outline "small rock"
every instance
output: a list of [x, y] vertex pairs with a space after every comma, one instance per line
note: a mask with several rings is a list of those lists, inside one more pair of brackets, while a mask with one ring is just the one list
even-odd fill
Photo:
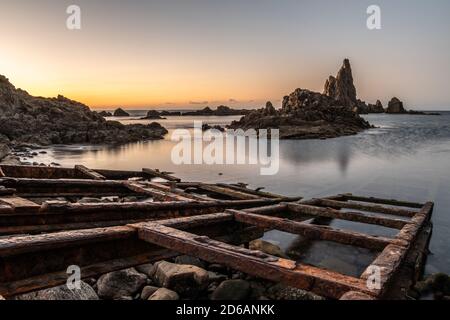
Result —
[[288, 258], [286, 254], [282, 251], [280, 247], [267, 241], [266, 241], [259, 239], [251, 242], [250, 241], [249, 248], [252, 250], [256, 250], [261, 251], [267, 254], [275, 256], [284, 258]]
[[99, 298], [93, 288], [85, 282], [81, 280], [81, 288], [72, 290], [67, 287], [67, 285], [63, 285], [56, 287], [42, 290], [17, 296], [13, 299], [18, 300], [98, 300]]
[[159, 289], [158, 287], [150, 286], [145, 286], [142, 291], [140, 297], [143, 300], [148, 300], [148, 298], [152, 295]]
[[323, 300], [323, 298], [307, 291], [292, 287], [286, 286], [282, 284], [277, 284], [267, 289], [267, 294], [270, 299], [277, 300]]
[[148, 276], [150, 278], [152, 278], [154, 274], [155, 269], [153, 264], [144, 264], [136, 267], [135, 268], [137, 271]]
[[251, 288], [249, 283], [244, 280], [228, 280], [221, 283], [213, 293], [211, 296], [211, 300], [244, 300], [248, 298], [251, 292]]
[[175, 258], [175, 263], [185, 265], [189, 265], [196, 266], [200, 268], [205, 269], [205, 263], [203, 262], [198, 258], [186, 255], [182, 255]]
[[179, 296], [177, 293], [177, 292], [170, 290], [166, 288], [160, 288], [150, 296], [148, 300], [179, 300]]
[[210, 271], [208, 271], [208, 274], [210, 283], [219, 282], [225, 281], [229, 278], [225, 275]]
[[208, 270], [218, 273], [226, 273], [228, 272], [228, 268], [225, 266], [218, 264], [211, 264], [208, 266]]
[[122, 270], [109, 273], [102, 276], [97, 282], [98, 290], [98, 294], [101, 298], [110, 299], [114, 299], [119, 298], [125, 296], [132, 296], [138, 292], [147, 282], [147, 277], [143, 274], [137, 272], [134, 268], [129, 268], [131, 269]]
[[160, 261], [155, 264], [155, 270], [153, 278], [157, 285], [174, 290], [182, 296], [194, 297], [200, 292], [207, 288], [209, 280], [207, 271], [196, 266], [188, 265], [181, 265], [172, 263], [165, 261]]

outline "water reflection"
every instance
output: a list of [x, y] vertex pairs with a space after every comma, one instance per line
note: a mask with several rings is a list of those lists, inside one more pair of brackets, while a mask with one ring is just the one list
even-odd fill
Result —
[[[260, 176], [259, 166], [245, 165], [234, 166], [220, 165], [189, 165], [175, 166], [171, 161], [170, 154], [175, 142], [165, 140], [130, 144], [114, 148], [77, 146], [52, 148], [47, 155], [40, 155], [32, 161], [43, 162], [50, 162], [54, 160], [62, 165], [71, 166], [81, 164], [94, 168], [139, 169], [144, 167], [157, 168], [173, 172], [184, 180], [212, 182], [248, 182], [253, 187], [265, 187], [268, 191], [294, 196], [317, 197], [346, 192], [382, 197], [403, 199], [409, 201], [436, 201], [436, 206], [433, 218], [434, 230], [431, 246], [432, 255], [428, 259], [427, 271], [432, 272], [440, 271], [450, 273], [450, 244], [446, 235], [450, 233], [450, 195], [450, 113], [446, 113], [441, 116], [408, 116], [370, 115], [366, 118], [378, 128], [367, 131], [355, 136], [326, 140], [290, 141], [280, 141], [280, 172], [275, 176]], [[178, 128], [191, 128], [194, 120], [205, 120], [206, 123], [224, 125], [239, 117], [175, 117], [160, 122], [171, 130]], [[275, 233], [270, 240], [278, 242], [287, 250], [295, 248], [294, 242], [298, 240], [296, 236]], [[357, 257], [363, 262], [367, 261], [361, 252], [352, 252], [351, 256]], [[129, 119], [125, 122], [141, 121]], [[324, 248], [317, 247], [319, 251]]]

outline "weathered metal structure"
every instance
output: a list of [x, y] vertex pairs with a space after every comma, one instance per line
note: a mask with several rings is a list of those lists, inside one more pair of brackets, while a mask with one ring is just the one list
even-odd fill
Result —
[[[67, 266], [80, 265], [84, 278], [185, 254], [195, 256], [212, 263], [219, 263], [248, 274], [307, 290], [331, 299], [372, 299], [395, 298], [417, 278], [424, 261], [431, 232], [432, 202], [423, 204], [357, 196], [346, 194], [319, 199], [303, 200], [250, 189], [241, 184], [214, 184], [183, 182], [168, 173], [147, 169], [135, 171], [94, 170], [81, 166], [62, 168], [14, 166], [0, 166], [3, 177], [0, 177], [0, 295], [7, 297], [65, 283], [67, 279]], [[247, 249], [242, 245], [259, 238], [268, 230], [278, 230], [298, 235], [312, 241], [327, 241], [368, 249], [377, 253], [376, 258], [358, 278], [329, 270]], [[347, 230], [341, 230], [313, 222], [317, 219], [336, 219], [389, 228], [397, 230], [395, 237], [383, 237]], [[79, 203], [79, 199], [88, 197], [133, 197], [129, 202]], [[367, 284], [376, 269], [381, 277], [378, 288]]]

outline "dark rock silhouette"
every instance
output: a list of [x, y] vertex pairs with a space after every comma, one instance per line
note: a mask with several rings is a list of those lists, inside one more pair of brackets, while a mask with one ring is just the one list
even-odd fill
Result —
[[326, 81], [323, 94], [328, 96], [336, 100], [343, 106], [353, 107], [357, 107], [358, 105], [356, 89], [354, 85], [353, 80], [351, 65], [349, 60], [345, 59], [341, 68], [338, 72], [336, 78], [332, 76]]
[[395, 97], [390, 100], [386, 113], [397, 114], [403, 114], [408, 112], [404, 109], [403, 102], [398, 99], [398, 98]]
[[33, 97], [23, 90], [15, 88], [6, 77], [0, 75], [0, 140], [8, 144], [37, 144], [41, 145], [83, 143], [100, 144], [117, 144], [150, 139], [161, 139], [168, 131], [155, 122], [149, 125], [126, 125], [113, 121], [107, 121], [96, 112], [92, 111], [84, 104], [60, 96], [53, 98]]
[[115, 110], [113, 115], [116, 117], [128, 117], [131, 115], [125, 111], [121, 108], [119, 108]]

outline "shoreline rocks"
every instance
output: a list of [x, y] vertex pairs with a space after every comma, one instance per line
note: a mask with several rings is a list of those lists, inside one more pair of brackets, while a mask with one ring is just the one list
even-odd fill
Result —
[[114, 117], [129, 117], [130, 115], [129, 113], [125, 111], [121, 108], [119, 108], [115, 110], [113, 114]]
[[86, 143], [95, 144], [121, 144], [146, 140], [162, 139], [168, 131], [156, 122], [149, 125], [124, 125], [116, 121], [107, 121], [98, 113], [90, 110], [88, 106], [61, 96], [54, 98], [33, 97], [25, 91], [14, 87], [5, 76], [0, 76], [0, 142], [10, 145], [34, 144], [41, 145]]

